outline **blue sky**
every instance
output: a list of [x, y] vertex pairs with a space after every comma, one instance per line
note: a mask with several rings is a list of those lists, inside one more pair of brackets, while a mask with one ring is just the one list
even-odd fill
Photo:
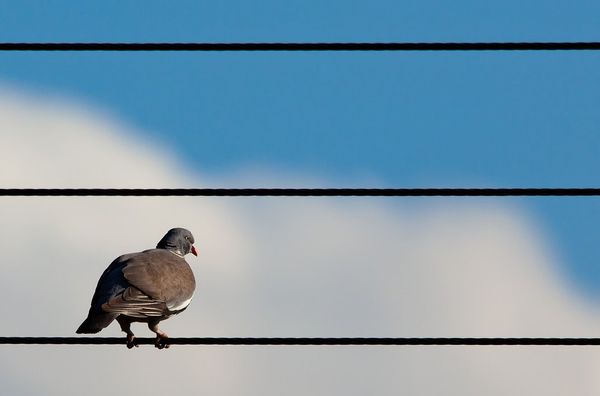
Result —
[[[315, 175], [340, 185], [421, 186], [581, 187], [598, 187], [600, 104], [599, 52], [465, 53], [40, 53], [0, 53], [0, 83], [74, 98], [107, 111], [173, 149], [189, 167], [218, 174], [253, 166]], [[0, 36], [2, 41], [559, 41], [596, 41], [600, 39], [600, 6], [597, 2], [513, 1], [495, 2], [420, 2], [376, 1], [360, 3], [331, 1], [208, 4], [178, 1], [176, 9], [161, 2], [103, 2], [91, 9], [76, 3], [57, 1], [50, 3], [23, 2], [0, 6]], [[600, 250], [595, 235], [600, 216], [598, 198], [533, 198], [516, 200], [547, 228], [547, 234], [565, 264], [564, 271], [588, 293], [600, 295]]]

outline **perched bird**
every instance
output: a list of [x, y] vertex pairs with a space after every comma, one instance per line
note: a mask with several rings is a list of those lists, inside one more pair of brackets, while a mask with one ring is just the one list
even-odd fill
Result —
[[122, 329], [127, 335], [127, 348], [137, 346], [134, 335], [130, 328], [131, 322], [145, 322], [156, 335], [155, 346], [160, 349], [168, 346], [168, 335], [158, 328], [159, 322], [185, 310], [193, 297], [195, 286], [195, 279], [192, 271], [184, 256], [191, 253], [197, 256], [197, 251], [193, 245], [194, 239], [190, 231], [182, 228], [173, 228], [159, 241], [155, 249], [146, 250], [138, 253], [125, 254], [115, 259], [101, 275], [91, 302], [91, 307], [87, 317], [77, 330], [78, 334], [84, 333], [88, 334], [97, 333], [116, 319]]

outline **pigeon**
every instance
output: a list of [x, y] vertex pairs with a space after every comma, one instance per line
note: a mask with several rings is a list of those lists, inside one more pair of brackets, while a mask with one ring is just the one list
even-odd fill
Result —
[[146, 322], [150, 330], [156, 334], [155, 346], [160, 349], [168, 348], [168, 335], [157, 327], [159, 322], [185, 310], [191, 301], [195, 291], [195, 279], [192, 271], [184, 256], [191, 253], [197, 257], [197, 249], [193, 246], [194, 238], [189, 230], [182, 228], [173, 228], [167, 232], [154, 249], [123, 255], [115, 259], [101, 275], [91, 302], [91, 306], [87, 317], [77, 330], [78, 334], [96, 334], [116, 319], [122, 329], [127, 335], [127, 345], [129, 349], [137, 345], [134, 334], [130, 328], [132, 322]]

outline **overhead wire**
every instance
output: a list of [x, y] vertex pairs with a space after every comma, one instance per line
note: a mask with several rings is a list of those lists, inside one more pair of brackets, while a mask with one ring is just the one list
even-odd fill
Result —
[[[293, 346], [298, 345], [311, 346], [600, 346], [600, 338], [511, 338], [494, 337], [484, 338], [472, 338], [460, 337], [456, 338], [440, 337], [411, 337], [407, 338], [399, 337], [180, 337], [164, 339], [165, 343], [171, 345], [234, 345]], [[126, 345], [126, 339], [117, 337], [0, 337], [0, 345]], [[154, 345], [156, 340], [152, 338], [135, 338], [136, 343], [140, 345]]]
[[600, 42], [591, 41], [589, 42], [229, 42], [225, 43], [213, 42], [0, 42], [0, 51], [560, 51], [600, 50]]
[[593, 196], [600, 196], [600, 188], [0, 188], [0, 196], [17, 196], [22, 197], [45, 196], [203, 196], [238, 197], [250, 197], [254, 196], [269, 197], [428, 197], [470, 197], [533, 196], [570, 196], [574, 197]]

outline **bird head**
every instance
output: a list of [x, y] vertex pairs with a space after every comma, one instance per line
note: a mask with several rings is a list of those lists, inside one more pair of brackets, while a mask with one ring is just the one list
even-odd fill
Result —
[[197, 251], [193, 244], [195, 239], [189, 230], [182, 228], [174, 228], [169, 230], [158, 243], [156, 247], [159, 249], [167, 249], [181, 256], [186, 256], [189, 252], [196, 256], [198, 255]]

